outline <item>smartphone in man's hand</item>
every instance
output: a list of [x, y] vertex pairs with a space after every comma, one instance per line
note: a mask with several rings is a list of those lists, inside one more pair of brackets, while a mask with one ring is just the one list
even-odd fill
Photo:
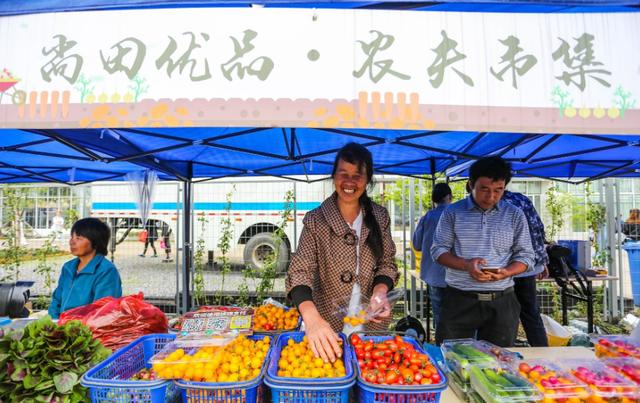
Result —
[[484, 271], [492, 273], [498, 273], [498, 272], [501, 268], [502, 267], [484, 266], [481, 269]]

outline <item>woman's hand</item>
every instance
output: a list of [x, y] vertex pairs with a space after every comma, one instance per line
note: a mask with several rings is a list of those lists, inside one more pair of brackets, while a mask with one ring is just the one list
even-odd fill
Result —
[[388, 318], [391, 313], [391, 308], [387, 298], [388, 287], [384, 284], [379, 284], [374, 287], [373, 292], [371, 296], [370, 303], [370, 308], [371, 312], [374, 316], [370, 319], [372, 322], [379, 323], [384, 319]]
[[333, 362], [342, 356], [342, 348], [339, 343], [341, 339], [333, 330], [327, 321], [322, 318], [312, 301], [305, 301], [299, 305], [299, 310], [302, 314], [305, 326], [305, 331], [308, 341], [310, 347], [315, 356], [320, 358], [325, 362]]

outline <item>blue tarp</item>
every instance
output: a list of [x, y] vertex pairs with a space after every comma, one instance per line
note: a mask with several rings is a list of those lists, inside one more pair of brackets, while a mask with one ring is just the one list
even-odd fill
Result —
[[[236, 176], [269, 175], [284, 177], [295, 175], [324, 175], [329, 173], [336, 150], [350, 140], [365, 144], [373, 153], [377, 172], [405, 175], [463, 174], [469, 161], [485, 155], [500, 155], [512, 161], [518, 175], [529, 176], [575, 178], [579, 177], [596, 178], [607, 176], [640, 176], [640, 128], [635, 136], [501, 133], [287, 128], [181, 128], [50, 130], [0, 130], [0, 182], [50, 181], [72, 183], [120, 179], [127, 173], [142, 167], [156, 170], [161, 178], [182, 180]], [[413, 2], [300, 2], [268, 1], [258, 3], [266, 6], [287, 7], [388, 8], [439, 11], [498, 12], [597, 12], [640, 11], [640, 1], [606, 1], [602, 0], [542, 1], [522, 1], [464, 2], [451, 1], [435, 3]], [[0, 16], [34, 13], [155, 7], [183, 7], [250, 6], [248, 2], [231, 0], [224, 1], [78, 0], [5, 0], [0, 2]]]
[[0, 16], [17, 15], [40, 13], [79, 11], [126, 9], [192, 7], [250, 7], [256, 4], [266, 7], [309, 8], [339, 8], [388, 9], [443, 11], [488, 12], [551, 13], [620, 12], [629, 12], [638, 11], [639, 0], [521, 0], [517, 1], [499, 0], [485, 0], [481, 1], [471, 0], [461, 1], [451, 0], [434, 2], [395, 0], [381, 2], [367, 1], [352, 1], [334, 0], [330, 1], [300, 0], [293, 2], [282, 0], [269, 0], [257, 1], [235, 0], [111, 0], [1, 0], [0, 4]]
[[377, 173], [408, 175], [436, 175], [446, 171], [451, 175], [463, 174], [468, 162], [485, 155], [500, 155], [513, 163], [517, 175], [526, 176], [576, 178], [594, 178], [608, 176], [640, 176], [640, 136], [570, 135], [555, 135], [506, 133], [445, 132], [287, 128], [155, 128], [151, 129], [75, 129], [24, 131], [20, 130], [0, 130], [0, 182], [46, 181], [77, 182], [120, 179], [128, 172], [142, 167], [157, 170], [161, 179], [200, 179], [239, 176], [278, 176], [307, 175], [309, 180], [314, 180], [313, 175], [329, 175], [336, 150], [350, 140], [365, 144], [372, 151]]

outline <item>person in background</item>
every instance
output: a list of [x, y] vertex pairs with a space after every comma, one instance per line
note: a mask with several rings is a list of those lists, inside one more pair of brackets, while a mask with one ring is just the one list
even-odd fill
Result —
[[521, 193], [506, 191], [501, 199], [522, 210], [528, 223], [529, 231], [535, 257], [533, 269], [520, 274], [514, 277], [514, 288], [515, 294], [521, 307], [520, 320], [525, 331], [528, 342], [532, 347], [544, 347], [549, 346], [545, 328], [541, 318], [537, 299], [536, 278], [542, 279], [548, 276], [547, 266], [549, 261], [545, 246], [545, 229], [543, 223], [529, 198]]
[[172, 230], [169, 224], [168, 224], [164, 222], [162, 224], [162, 238], [163, 238], [165, 254], [166, 254], [165, 259], [163, 259], [163, 262], [172, 262], [173, 260], [171, 257], [171, 240]]
[[471, 165], [469, 172], [470, 195], [464, 199], [450, 205], [442, 214], [435, 232], [431, 253], [433, 260], [446, 267], [445, 279], [447, 286], [444, 293], [439, 322], [436, 331], [436, 341], [439, 345], [445, 339], [476, 338], [488, 341], [503, 347], [512, 346], [516, 339], [520, 306], [514, 293], [512, 277], [533, 267], [534, 259], [528, 227], [524, 213], [519, 209], [501, 200], [504, 191], [511, 178], [511, 165], [500, 157], [487, 157], [478, 160]]
[[154, 252], [153, 257], [158, 257], [157, 251], [154, 243], [158, 237], [158, 233], [156, 224], [155, 220], [148, 219], [145, 226], [145, 230], [147, 231], [147, 236], [145, 240], [143, 252], [138, 256], [145, 257], [148, 246], [150, 245]]
[[96, 218], [86, 218], [77, 221], [71, 228], [71, 236], [69, 241], [70, 253], [76, 257], [63, 265], [56, 289], [54, 290], [48, 312], [53, 319], [57, 319], [62, 312], [76, 307], [85, 305], [107, 296], [122, 297], [122, 289], [120, 276], [115, 266], [106, 258], [108, 245], [111, 233], [109, 226]]
[[64, 218], [62, 215], [61, 211], [58, 209], [56, 212], [56, 214], [52, 219], [50, 228], [55, 235], [55, 240], [58, 241], [62, 240], [62, 237], [64, 229]]
[[286, 278], [286, 290], [289, 297], [296, 305], [304, 320], [305, 330], [312, 352], [326, 362], [335, 360], [342, 353], [337, 332], [358, 330], [344, 323], [336, 313], [336, 301], [348, 300], [350, 316], [355, 314], [361, 295], [371, 302], [371, 311], [377, 314], [366, 326], [366, 330], [387, 330], [390, 322], [391, 308], [386, 295], [397, 284], [398, 272], [395, 262], [395, 245], [391, 236], [390, 217], [385, 208], [371, 201], [366, 188], [372, 184], [373, 174], [372, 154], [363, 146], [356, 143], [349, 143], [339, 150], [334, 161], [332, 176], [336, 191], [319, 206], [305, 215], [304, 224], [297, 251], [293, 254]]
[[428, 290], [435, 323], [436, 328], [439, 321], [442, 298], [446, 287], [445, 276], [445, 268], [433, 260], [430, 253], [434, 233], [440, 218], [443, 212], [452, 201], [452, 191], [448, 184], [444, 183], [438, 183], [433, 187], [432, 194], [432, 200], [434, 204], [434, 208], [426, 213], [420, 220], [412, 238], [412, 242], [415, 250], [423, 252], [423, 256], [420, 263], [420, 278], [429, 285]]

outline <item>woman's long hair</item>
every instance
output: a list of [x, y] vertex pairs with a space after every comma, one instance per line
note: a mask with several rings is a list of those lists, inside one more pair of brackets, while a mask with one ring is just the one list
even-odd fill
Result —
[[[373, 177], [373, 165], [372, 154], [363, 146], [357, 143], [349, 142], [339, 150], [334, 161], [332, 175], [330, 176], [335, 177], [339, 161], [341, 160], [357, 166], [359, 171], [365, 171], [367, 179], [367, 187], [372, 188], [374, 184]], [[376, 260], [381, 259], [383, 253], [382, 236], [380, 227], [373, 213], [373, 209], [372, 202], [366, 191], [360, 196], [359, 201], [365, 212], [364, 218], [364, 222], [369, 230], [369, 233], [366, 242], [372, 251]]]

